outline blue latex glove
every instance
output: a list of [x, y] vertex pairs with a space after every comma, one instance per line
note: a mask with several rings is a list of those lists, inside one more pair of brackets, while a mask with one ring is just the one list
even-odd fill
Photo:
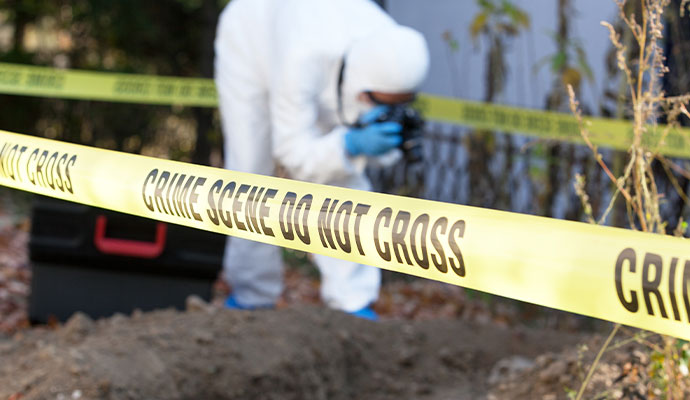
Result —
[[362, 154], [370, 156], [375, 156], [383, 154], [399, 146], [402, 142], [401, 134], [402, 128], [400, 124], [396, 122], [385, 122], [368, 125], [362, 128], [356, 128], [352, 129], [345, 134], [345, 147], [348, 153], [354, 156]]
[[380, 116], [389, 110], [389, 106], [384, 105], [380, 105], [373, 108], [358, 118], [357, 125], [362, 128], [354, 128], [345, 134], [345, 145], [346, 149], [350, 155], [356, 155], [363, 154], [371, 156], [381, 155], [394, 148], [400, 145], [402, 141], [400, 134], [402, 128], [399, 124], [394, 122], [374, 123]]

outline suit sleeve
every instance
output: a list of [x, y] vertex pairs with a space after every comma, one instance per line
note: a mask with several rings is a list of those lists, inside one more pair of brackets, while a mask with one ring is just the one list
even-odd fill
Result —
[[317, 125], [319, 105], [319, 94], [323, 86], [322, 82], [327, 78], [323, 67], [325, 63], [316, 56], [301, 48], [285, 51], [283, 56], [278, 58], [274, 68], [276, 72], [272, 77], [270, 96], [274, 155], [283, 166], [287, 168], [292, 178], [311, 182], [336, 184], [362, 174], [365, 160], [361, 157], [351, 157], [345, 152], [344, 137], [349, 128], [338, 126], [329, 132], [321, 132]]

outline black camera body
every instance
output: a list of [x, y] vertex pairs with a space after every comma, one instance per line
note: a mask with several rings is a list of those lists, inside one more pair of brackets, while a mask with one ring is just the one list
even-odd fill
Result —
[[416, 109], [401, 104], [399, 105], [393, 105], [389, 106], [387, 111], [383, 113], [372, 123], [395, 122], [402, 126], [401, 136], [403, 140], [399, 147], [403, 151], [404, 158], [407, 163], [417, 163], [422, 161], [423, 157], [422, 140], [425, 121]]

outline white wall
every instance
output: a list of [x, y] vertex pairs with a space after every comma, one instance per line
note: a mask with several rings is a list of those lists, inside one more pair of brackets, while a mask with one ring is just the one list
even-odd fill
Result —
[[[475, 0], [388, 0], [386, 6], [391, 15], [400, 23], [418, 29], [426, 36], [430, 49], [432, 61], [430, 75], [423, 88], [424, 92], [477, 100], [483, 100], [485, 79], [485, 62], [488, 45], [482, 41], [474, 46], [469, 33], [470, 23], [479, 10]], [[505, 93], [495, 101], [505, 104], [533, 108], [543, 108], [546, 96], [552, 85], [553, 77], [546, 62], [535, 74], [535, 66], [539, 60], [552, 55], [556, 52], [556, 45], [550, 34], [557, 30], [557, 0], [513, 0], [515, 4], [527, 12], [531, 23], [530, 30], [511, 40], [506, 55], [508, 74]], [[604, 56], [609, 47], [608, 30], [599, 23], [603, 20], [612, 21], [618, 10], [613, 0], [573, 0], [575, 12], [571, 20], [571, 37], [581, 40], [595, 78], [594, 88], [587, 82], [583, 81], [582, 101], [596, 111], [605, 76]], [[442, 36], [448, 29], [459, 42], [459, 51], [452, 54]], [[456, 73], [452, 73], [451, 61], [455, 63]]]

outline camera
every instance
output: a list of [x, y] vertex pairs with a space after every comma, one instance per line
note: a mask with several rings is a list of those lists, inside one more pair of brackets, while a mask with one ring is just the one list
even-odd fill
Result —
[[417, 163], [422, 161], [423, 157], [422, 141], [424, 124], [425, 122], [420, 113], [415, 109], [405, 105], [391, 105], [386, 112], [382, 113], [373, 123], [392, 122], [396, 122], [402, 126], [401, 136], [403, 140], [399, 147], [403, 151], [404, 158], [407, 163]]

